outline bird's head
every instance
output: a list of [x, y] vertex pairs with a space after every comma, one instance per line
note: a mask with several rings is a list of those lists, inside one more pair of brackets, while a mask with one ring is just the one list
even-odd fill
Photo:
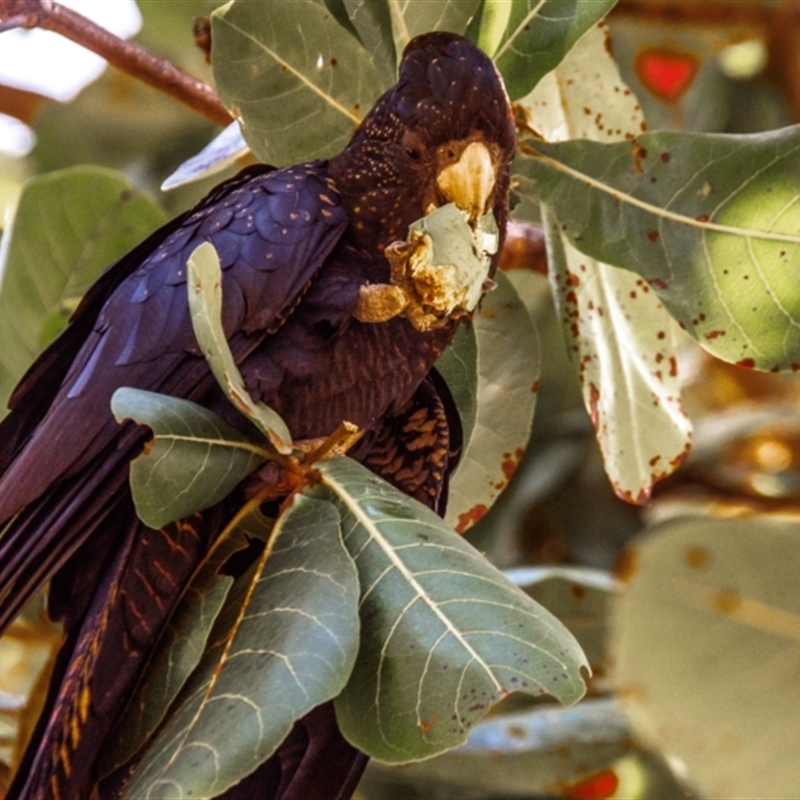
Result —
[[379, 99], [357, 130], [346, 150], [331, 162], [331, 171], [353, 222], [355, 235], [363, 246], [380, 248], [405, 237], [410, 224], [439, 206], [452, 202], [468, 213], [473, 221], [492, 210], [502, 234], [507, 218], [509, 166], [515, 151], [515, 128], [509, 102], [501, 78], [491, 60], [472, 42], [456, 34], [437, 32], [416, 37], [406, 47], [399, 70], [399, 82]]

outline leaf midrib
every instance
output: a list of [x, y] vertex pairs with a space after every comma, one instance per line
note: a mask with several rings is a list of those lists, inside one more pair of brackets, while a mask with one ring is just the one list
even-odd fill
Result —
[[484, 660], [466, 640], [460, 632], [429, 596], [411, 571], [398, 556], [394, 549], [371, 518], [352, 497], [349, 491], [326, 471], [323, 475], [323, 480], [365, 529], [374, 542], [380, 547], [389, 561], [413, 589], [417, 596], [441, 622], [445, 628], [474, 660], [484, 669], [497, 691], [502, 691], [502, 687]]
[[568, 176], [621, 202], [639, 209], [656, 217], [697, 229], [703, 232], [713, 232], [748, 239], [758, 239], [768, 241], [783, 242], [796, 245], [800, 242], [797, 235], [776, 233], [736, 227], [712, 222], [701, 222], [690, 217], [673, 212], [639, 199], [628, 193], [613, 187], [536, 150], [536, 148], [528, 143], [530, 157], [538, 159], [550, 167]]
[[334, 109], [357, 125], [361, 123], [361, 118], [336, 101], [332, 96], [321, 89], [296, 68], [279, 56], [277, 52], [268, 47], [265, 43], [260, 41], [249, 32], [243, 29], [223, 16], [220, 19], [230, 26], [233, 30], [252, 42], [282, 67], [286, 69], [309, 89], [320, 97]]

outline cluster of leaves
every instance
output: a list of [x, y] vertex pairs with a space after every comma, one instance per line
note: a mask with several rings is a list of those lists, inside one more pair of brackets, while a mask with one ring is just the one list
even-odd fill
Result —
[[[674, 319], [714, 356], [752, 369], [795, 370], [800, 362], [800, 296], [790, 278], [799, 258], [793, 170], [799, 129], [739, 137], [675, 132], [646, 133], [639, 103], [619, 77], [601, 21], [615, 0], [374, 0], [297, 0], [291, 3], [231, 2], [213, 14], [213, 68], [218, 91], [238, 122], [170, 182], [174, 185], [218, 168], [248, 148], [266, 163], [287, 163], [340, 151], [366, 108], [393, 82], [399, 53], [412, 35], [436, 28], [467, 33], [495, 58], [516, 108], [521, 130], [515, 185], [517, 218], [542, 220], [557, 312], [612, 485], [619, 496], [638, 503], [685, 458], [692, 433], [681, 400]], [[245, 508], [196, 575], [125, 721], [107, 767], [123, 762], [158, 730], [129, 787], [129, 796], [161, 796], [165, 782], [208, 797], [246, 775], [277, 746], [296, 718], [333, 696], [347, 738], [386, 762], [420, 760], [464, 741], [467, 727], [508, 689], [546, 689], [567, 703], [579, 697], [581, 655], [561, 625], [484, 562], [440, 520], [345, 459], [319, 463], [320, 481], [299, 493], [274, 523]], [[794, 744], [773, 722], [788, 711], [781, 693], [748, 707], [760, 733], [743, 736], [742, 715], [730, 712], [744, 688], [733, 680], [714, 686], [720, 660], [749, 653], [739, 679], [749, 679], [771, 654], [778, 683], [797, 639], [796, 602], [787, 601], [791, 558], [770, 592], [755, 577], [771, 564], [770, 547], [790, 554], [797, 524], [753, 517], [733, 524], [702, 520], [666, 522], [637, 548], [627, 593], [614, 603], [612, 645], [579, 635], [592, 667], [603, 663], [609, 645], [618, 670], [612, 687], [628, 689], [635, 731], [653, 746], [677, 754], [709, 794], [782, 794], [793, 789], [780, 747]], [[6, 390], [102, 264], [104, 236], [120, 253], [160, 220], [157, 211], [116, 177], [93, 171], [35, 179], [24, 194], [12, 232], [4, 236], [0, 326], [20, 347], [3, 349], [0, 394]], [[528, 282], [515, 274], [485, 299], [472, 327], [464, 327], [440, 366], [457, 399], [465, 430], [466, 452], [452, 482], [448, 521], [461, 532], [490, 509], [527, 441], [540, 370]], [[267, 410], [254, 408], [238, 385], [215, 322], [213, 291], [198, 295], [197, 330], [221, 383], [262, 433], [245, 440], [202, 409], [126, 390], [115, 395], [115, 412], [153, 427], [156, 447], [133, 467], [134, 485], [142, 518], [156, 526], [214, 502], [277, 450], [289, 450], [290, 435]], [[601, 698], [555, 717], [547, 710], [514, 721], [531, 732], [543, 721], [581, 751], [579, 760], [599, 768], [630, 745], [630, 732], [611, 701]], [[543, 603], [558, 582], [595, 597], [589, 628], [604, 631], [614, 582], [584, 572], [548, 573], [523, 580]], [[236, 582], [217, 573], [227, 556], [250, 537], [268, 542], [261, 560]], [[699, 696], [722, 749], [711, 759], [682, 723]], [[71, 220], [76, 206], [60, 197], [85, 173], [98, 214]], [[40, 220], [77, 231], [73, 250], [34, 234]], [[516, 752], [520, 744], [487, 723], [478, 728], [495, 754]], [[539, 757], [526, 785], [548, 790], [562, 773]], [[447, 768], [461, 780], [491, 779], [485, 757], [467, 774], [463, 758]], [[45, 261], [63, 265], [61, 284], [31, 282]], [[220, 756], [202, 773], [188, 754], [199, 742]], [[303, 649], [277, 638], [288, 617]], [[239, 676], [264, 666], [270, 677], [256, 686]], [[742, 768], [734, 770], [723, 749], [736, 740]], [[209, 471], [177, 469], [178, 454], [189, 464], [211, 461]], [[130, 227], [131, 241], [118, 241], [114, 216]], [[534, 749], [557, 756], [555, 735]], [[455, 690], [455, 675], [472, 683], [466, 695]], [[196, 254], [195, 267], [213, 263], [213, 254]], [[269, 640], [281, 658], [252, 646]], [[287, 704], [275, 711], [276, 686]], [[369, 598], [383, 609], [380, 625]], [[198, 282], [213, 287], [213, 273]]]

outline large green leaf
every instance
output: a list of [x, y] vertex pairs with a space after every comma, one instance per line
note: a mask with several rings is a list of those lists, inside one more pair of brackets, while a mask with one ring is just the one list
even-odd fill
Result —
[[346, 738], [365, 752], [386, 762], [403, 762], [427, 758], [465, 742], [469, 728], [498, 700], [514, 690], [538, 695], [548, 692], [566, 704], [577, 701], [585, 691], [579, 669], [587, 663], [575, 639], [555, 618], [516, 587], [429, 509], [413, 501], [350, 459], [335, 459], [319, 463], [320, 484], [310, 492], [334, 501], [341, 514], [345, 545], [355, 560], [361, 586], [362, 641], [350, 682], [335, 702], [338, 722]]
[[390, 86], [396, 80], [397, 56], [393, 35], [391, 8], [388, 0], [341, 0], [341, 1], [362, 44], [370, 55], [386, 86]]
[[[479, 36], [479, 42], [494, 59], [504, 79], [510, 98], [516, 100], [526, 95], [546, 73], [554, 69], [579, 38], [610, 11], [617, 0], [513, 0], [502, 35], [497, 34], [497, 18], [505, 20], [505, 14], [499, 9], [491, 8], [492, 20], [487, 19], [486, 33]], [[488, 6], [503, 6], [503, 0], [486, 1]]]
[[796, 588], [800, 565], [800, 523], [795, 519], [754, 516], [737, 519], [685, 518], [665, 522], [634, 542], [624, 562], [628, 586], [614, 604], [612, 648], [616, 680], [634, 730], [646, 744], [668, 754], [706, 798], [785, 798], [797, 796], [800, 701], [798, 686], [798, 653], [800, 642], [800, 593]]
[[520, 460], [528, 441], [534, 412], [540, 367], [538, 339], [533, 321], [513, 285], [505, 275], [497, 274], [497, 289], [485, 296], [469, 327], [463, 326], [452, 348], [437, 362], [437, 367], [452, 388], [459, 410], [467, 409], [463, 418], [464, 448], [457, 470], [450, 480], [446, 520], [459, 532], [463, 532], [482, 517], [506, 485]]
[[63, 328], [84, 292], [101, 271], [165, 221], [165, 215], [152, 200], [134, 188], [125, 177], [110, 170], [93, 167], [77, 167], [33, 178], [25, 184], [13, 220], [4, 232], [0, 252], [0, 409], [4, 409], [14, 385], [43, 347]]
[[646, 280], [677, 320], [703, 347], [724, 360], [759, 369], [800, 368], [800, 292], [796, 278], [800, 265], [800, 206], [795, 202], [800, 125], [773, 132], [743, 136], [661, 132], [643, 134], [633, 141], [608, 144], [580, 140], [556, 144], [528, 141], [517, 164], [535, 182], [534, 191], [553, 209], [563, 236], [581, 252], [636, 272]]
[[462, 34], [467, 30], [470, 22], [480, 10], [481, 0], [389, 0], [397, 49], [400, 54], [413, 36], [435, 30], [442, 30]]
[[212, 643], [146, 755], [126, 785], [125, 799], [211, 798], [240, 781], [271, 755], [289, 732], [294, 722], [313, 708], [339, 693], [349, 677], [358, 647], [358, 582], [353, 562], [342, 545], [339, 515], [330, 503], [296, 495], [290, 508], [277, 520], [270, 543], [258, 563], [236, 582], [210, 636]]
[[267, 541], [273, 523], [255, 510], [236, 523], [232, 530], [216, 543], [194, 574], [172, 613], [168, 624], [140, 679], [136, 690], [121, 719], [116, 725], [117, 737], [104, 748], [100, 770], [106, 775], [132, 758], [155, 731], [186, 681], [199, 663], [207, 644], [210, 632], [234, 582], [232, 577], [220, 573], [229, 558], [255, 540]]
[[274, 410], [262, 403], [253, 400], [248, 393], [227, 342], [222, 323], [222, 273], [219, 258], [213, 245], [209, 241], [197, 246], [187, 261], [187, 282], [188, 300], [194, 332], [203, 353], [217, 381], [234, 407], [258, 427], [277, 451], [284, 454], [291, 452], [291, 435], [285, 422]]
[[315, 0], [246, 0], [226, 4], [212, 15], [212, 62], [217, 88], [224, 103], [241, 122], [245, 139], [257, 156], [265, 162], [280, 165], [333, 154], [342, 150], [360, 120], [383, 89], [384, 83], [369, 54], [335, 18], [324, 4]]
[[[581, 382], [584, 401], [594, 424], [610, 482], [619, 496], [633, 502], [646, 502], [655, 481], [669, 474], [682, 461], [690, 445], [690, 426], [681, 401], [673, 323], [655, 293], [642, 278], [591, 258], [578, 251], [546, 202], [541, 213], [547, 244], [551, 283], [568, 350]], [[580, 139], [605, 141], [637, 136], [644, 124], [638, 102], [624, 84], [607, 46], [607, 31], [602, 23], [588, 31], [555, 70], [546, 76], [520, 104], [546, 140]]]
[[244, 478], [272, 455], [256, 437], [248, 437], [231, 427], [212, 412], [190, 401], [123, 386], [113, 394], [111, 404], [112, 411], [119, 422], [129, 419], [150, 427], [155, 437], [142, 454], [130, 464], [130, 482], [137, 513], [145, 524], [155, 529], [219, 502]]

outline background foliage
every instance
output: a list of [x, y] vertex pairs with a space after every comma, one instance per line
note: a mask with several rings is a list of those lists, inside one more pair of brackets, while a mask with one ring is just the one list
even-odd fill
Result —
[[[362, 111], [391, 80], [398, 53], [412, 34], [437, 26], [469, 33], [497, 58], [522, 121], [515, 217], [543, 227], [516, 227], [505, 258], [515, 315], [492, 312], [503, 294], [490, 295], [445, 369], [457, 392], [471, 442], [448, 519], [474, 541], [502, 568], [538, 564], [509, 575], [576, 634], [594, 670], [588, 698], [572, 709], [511, 697], [497, 714], [476, 726], [466, 747], [397, 772], [375, 764], [362, 784], [363, 797], [525, 797], [792, 796], [797, 787], [797, 608], [798, 394], [797, 230], [798, 128], [758, 134], [799, 120], [796, 47], [799, 19], [792, 2], [619, 2], [604, 28], [591, 27], [614, 4], [589, 1], [299, 2], [239, 3], [214, 17], [214, 77], [223, 100], [242, 115], [245, 140], [259, 158], [283, 164], [339, 148]], [[39, 144], [13, 172], [31, 175], [12, 230], [4, 231], [0, 336], [23, 340], [0, 365], [0, 392], [7, 392], [32, 352], [59, 327], [93, 272], [111, 261], [102, 223], [120, 217], [128, 231], [113, 234], [122, 253], [164, 214], [143, 197], [214, 135], [212, 126], [119, 73], [109, 72], [70, 105], [42, 104], [35, 122]], [[2, 651], [5, 763], [13, 763], [18, 731], [28, 729], [43, 684], [32, 664], [54, 639], [52, 630], [35, 607], [11, 631]], [[214, 3], [142, 1], [142, 43], [210, 80], [211, 75], [191, 41], [190, 18], [211, 11]], [[93, 202], [78, 220], [43, 206], [36, 193], [47, 187], [47, 202], [88, 185]], [[299, 135], [274, 139], [271, 92], [294, 92], [296, 119], [280, 120]], [[159, 197], [170, 214], [187, 205], [227, 172]], [[531, 444], [506, 445], [526, 427], [533, 405], [523, 392], [538, 399]], [[49, 172], [84, 162], [122, 170], [126, 180], [101, 171]], [[32, 201], [59, 235], [45, 237], [25, 206]], [[519, 418], [498, 442], [496, 420], [512, 405]], [[292, 536], [302, 536], [302, 510], [285, 522]], [[490, 513], [485, 513], [523, 459], [516, 478]], [[488, 356], [520, 342], [500, 366]], [[531, 318], [541, 338], [541, 375], [536, 355]], [[303, 93], [297, 86], [311, 76], [321, 91]], [[541, 278], [545, 244], [550, 281]], [[619, 500], [652, 501], [643, 510]]]

